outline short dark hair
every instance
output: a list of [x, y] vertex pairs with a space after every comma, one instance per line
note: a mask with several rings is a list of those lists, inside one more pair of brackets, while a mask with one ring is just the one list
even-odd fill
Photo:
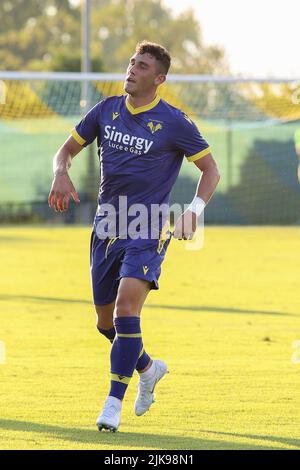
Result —
[[136, 53], [143, 54], [148, 53], [155, 57], [158, 62], [159, 62], [164, 73], [167, 74], [171, 64], [171, 58], [169, 53], [166, 48], [165, 48], [161, 45], [144, 40], [136, 44]]

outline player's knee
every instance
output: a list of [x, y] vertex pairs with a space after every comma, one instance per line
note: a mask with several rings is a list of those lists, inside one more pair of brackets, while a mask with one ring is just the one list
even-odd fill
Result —
[[96, 324], [97, 328], [105, 329], [109, 329], [113, 327], [113, 314], [114, 304], [108, 304], [110, 305], [100, 306], [96, 306], [95, 304], [96, 316]]
[[115, 307], [115, 316], [117, 317], [126, 316], [137, 316], [137, 312], [136, 312], [133, 304], [130, 300], [125, 297], [121, 297], [117, 299]]
[[113, 327], [113, 321], [112, 317], [110, 318], [106, 318], [99, 315], [97, 317], [96, 325], [98, 329], [109, 329]]

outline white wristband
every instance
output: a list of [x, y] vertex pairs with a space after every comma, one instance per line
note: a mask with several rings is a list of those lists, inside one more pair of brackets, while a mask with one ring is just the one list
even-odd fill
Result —
[[197, 215], [197, 218], [202, 213], [206, 205], [202, 198], [195, 196], [193, 200], [189, 206], [188, 209]]

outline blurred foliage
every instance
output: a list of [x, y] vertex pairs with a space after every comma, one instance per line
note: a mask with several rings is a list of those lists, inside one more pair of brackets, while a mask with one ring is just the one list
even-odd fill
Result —
[[[162, 0], [93, 0], [91, 19], [91, 54], [93, 71], [123, 72], [128, 63], [128, 59], [134, 50], [137, 42], [144, 39], [161, 43], [170, 50], [172, 58], [172, 73], [203, 73], [212, 74], [228, 72], [224, 57], [224, 52], [220, 47], [214, 46], [205, 47], [202, 39], [201, 28], [192, 10], [188, 10], [177, 17], [173, 16], [171, 10], [162, 4]], [[74, 0], [5, 0], [0, 3], [0, 70], [53, 70], [80, 71], [81, 37], [81, 6]]]

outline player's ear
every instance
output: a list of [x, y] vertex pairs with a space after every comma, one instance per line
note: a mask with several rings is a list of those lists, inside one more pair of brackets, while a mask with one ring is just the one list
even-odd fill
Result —
[[165, 82], [166, 78], [167, 77], [163, 74], [159, 74], [155, 79], [154, 82], [156, 86], [158, 86]]

